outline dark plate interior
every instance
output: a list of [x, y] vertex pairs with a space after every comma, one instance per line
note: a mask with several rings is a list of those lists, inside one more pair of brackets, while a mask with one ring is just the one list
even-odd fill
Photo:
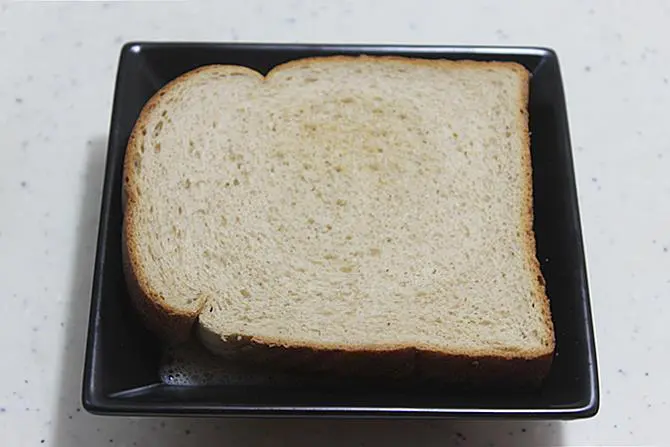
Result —
[[[557, 57], [551, 50], [530, 48], [283, 45], [130, 43], [122, 47], [111, 124], [93, 288], [83, 388], [83, 403], [89, 411], [100, 413], [153, 414], [161, 413], [326, 415], [369, 416], [512, 416], [560, 418], [588, 417], [596, 413], [598, 406], [598, 384], [594, 340], [571, 151], [562, 83]], [[549, 376], [540, 390], [532, 392], [459, 390], [412, 385], [402, 386], [365, 386], [348, 383], [332, 386], [306, 384], [286, 386], [266, 384], [196, 387], [166, 386], [157, 379], [162, 346], [142, 326], [129, 304], [121, 266], [121, 200], [122, 168], [125, 146], [133, 125], [143, 105], [157, 90], [180, 74], [202, 65], [220, 63], [245, 65], [264, 73], [278, 64], [303, 57], [360, 53], [435, 58], [514, 61], [522, 64], [532, 72], [529, 104], [533, 171], [535, 226], [538, 255], [546, 281], [556, 331], [557, 353]]]

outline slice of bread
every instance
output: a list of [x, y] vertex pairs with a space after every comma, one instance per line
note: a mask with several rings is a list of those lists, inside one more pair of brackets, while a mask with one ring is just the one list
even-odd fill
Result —
[[415, 370], [443, 376], [446, 381], [535, 380], [547, 373], [554, 349], [553, 325], [536, 254], [532, 220], [532, 186], [527, 110], [529, 75], [522, 66], [510, 63], [343, 56], [300, 60], [275, 67], [266, 77], [241, 66], [207, 66], [188, 73], [169, 83], [146, 104], [129, 140], [125, 163], [125, 267], [133, 300], [151, 328], [172, 340], [185, 340], [195, 322], [202, 342], [213, 352], [270, 362], [366, 373], [385, 363], [404, 373]]

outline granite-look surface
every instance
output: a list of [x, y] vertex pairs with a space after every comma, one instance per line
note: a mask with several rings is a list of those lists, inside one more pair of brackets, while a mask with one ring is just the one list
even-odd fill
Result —
[[[670, 410], [670, 333], [669, 327], [670, 256], [670, 3], [661, 1], [630, 2], [612, 1], [519, 2], [363, 1], [335, 2], [318, 1], [118, 2], [44, 2], [0, 1], [0, 315], [0, 445], [118, 446], [349, 445], [481, 445], [485, 446], [558, 445], [667, 445], [666, 423]], [[569, 423], [426, 421], [406, 422], [108, 418], [91, 416], [80, 409], [80, 381], [107, 134], [119, 46], [127, 40], [290, 41], [540, 45], [554, 47], [561, 61], [567, 95], [599, 353], [602, 395], [600, 414], [593, 419]]]

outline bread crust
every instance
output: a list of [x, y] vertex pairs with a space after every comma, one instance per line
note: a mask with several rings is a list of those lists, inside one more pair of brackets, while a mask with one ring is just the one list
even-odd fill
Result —
[[550, 369], [553, 353], [548, 353], [538, 356], [524, 356], [485, 354], [473, 352], [440, 352], [419, 347], [404, 347], [400, 345], [379, 346], [367, 348], [343, 345], [338, 347], [293, 343], [286, 340], [271, 340], [255, 337], [230, 335], [225, 342], [221, 342], [219, 335], [211, 333], [206, 329], [199, 327], [198, 335], [204, 346], [209, 350], [229, 360], [258, 365], [272, 365], [278, 369], [329, 373], [343, 376], [374, 377], [380, 376], [396, 379], [405, 379], [479, 386], [501, 386], [538, 387]]
[[132, 259], [136, 259], [135, 251], [136, 243], [128, 241], [124, 227], [122, 239], [122, 254], [123, 268], [130, 298], [132, 303], [150, 330], [169, 342], [183, 342], [189, 338], [192, 325], [200, 312], [185, 312], [168, 305], [161, 297], [146, 286], [147, 282], [141, 269], [132, 268]]
[[521, 227], [524, 231], [525, 253], [527, 263], [535, 278], [534, 300], [542, 313], [545, 331], [545, 338], [548, 342], [544, 353], [538, 351], [538, 355], [547, 357], [550, 366], [555, 348], [554, 326], [551, 316], [550, 303], [546, 293], [545, 282], [536, 253], [536, 240], [533, 225], [534, 218], [533, 197], [533, 183], [532, 170], [531, 147], [528, 112], [530, 77], [530, 73], [522, 66], [516, 64], [514, 68], [519, 75], [523, 77], [520, 108], [523, 119], [519, 120], [519, 134], [523, 139], [524, 150], [522, 152], [522, 165], [525, 176], [524, 183], [524, 194], [525, 204], [522, 208]]
[[[439, 67], [480, 67], [485, 63], [488, 67], [511, 69], [522, 79], [519, 106], [520, 115], [518, 133], [524, 147], [520, 162], [523, 166], [524, 200], [519, 226], [523, 230], [525, 246], [523, 255], [534, 278], [534, 299], [543, 316], [547, 344], [544, 348], [523, 352], [437, 350], [430, 346], [381, 345], [377, 346], [323, 345], [297, 340], [273, 339], [232, 334], [221, 336], [200, 327], [198, 334], [204, 345], [217, 354], [253, 363], [271, 364], [286, 368], [325, 370], [346, 374], [367, 375], [407, 376], [414, 374], [450, 382], [482, 384], [486, 383], [537, 384], [549, 371], [555, 347], [553, 325], [543, 277], [537, 260], [533, 224], [532, 172], [528, 121], [529, 73], [523, 66], [512, 62], [484, 62], [464, 60], [455, 61], [418, 59], [393, 56], [364, 56], [336, 56], [308, 58], [285, 63], [274, 68], [264, 78], [268, 82], [283, 70], [322, 63], [346, 63], [363, 60], [367, 61], [388, 60], [415, 65]], [[134, 214], [137, 201], [134, 164], [147, 122], [165, 94], [193, 76], [211, 70], [222, 70], [263, 78], [260, 74], [248, 68], [235, 66], [212, 65], [198, 68], [175, 79], [156, 93], [144, 107], [129, 139], [124, 166], [124, 210], [123, 241], [124, 269], [132, 302], [143, 317], [148, 327], [168, 341], [177, 342], [186, 340], [201, 310], [186, 312], [171, 306], [148, 284], [137, 255], [137, 240], [134, 236]]]

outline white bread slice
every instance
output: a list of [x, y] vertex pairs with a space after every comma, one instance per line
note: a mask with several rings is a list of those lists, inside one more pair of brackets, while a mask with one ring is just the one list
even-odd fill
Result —
[[420, 369], [457, 380], [538, 379], [547, 372], [554, 349], [553, 325], [536, 254], [532, 222], [532, 186], [527, 114], [528, 72], [518, 64], [413, 59], [363, 56], [305, 59], [281, 65], [264, 77], [246, 67], [210, 65], [188, 73], [168, 84], [146, 104], [129, 140], [125, 165], [126, 210], [124, 222], [126, 270], [133, 300], [152, 328], [172, 340], [185, 340], [194, 321], [204, 344], [214, 352], [279, 362], [286, 357], [321, 369], [348, 363], [361, 370], [389, 358], [394, 369]]

